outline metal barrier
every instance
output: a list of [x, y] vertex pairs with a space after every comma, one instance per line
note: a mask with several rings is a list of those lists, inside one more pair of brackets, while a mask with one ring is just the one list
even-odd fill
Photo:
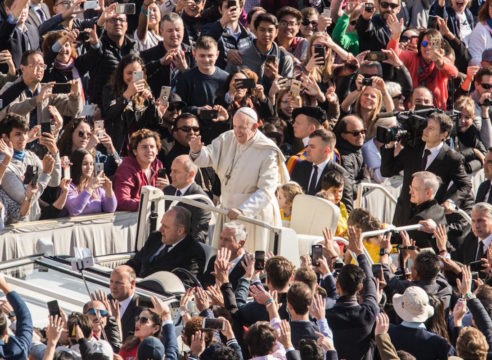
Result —
[[358, 184], [357, 189], [356, 208], [360, 208], [361, 206], [362, 196], [364, 188], [368, 188], [377, 189], [381, 190], [392, 202], [396, 204], [397, 200], [385, 187], [380, 184], [367, 182], [362, 182]]

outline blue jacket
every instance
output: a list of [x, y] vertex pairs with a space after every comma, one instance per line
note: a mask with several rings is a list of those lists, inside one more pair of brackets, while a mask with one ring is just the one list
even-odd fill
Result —
[[16, 332], [15, 336], [9, 336], [7, 344], [2, 341], [4, 340], [0, 340], [0, 358], [16, 360], [24, 360], [28, 358], [28, 353], [31, 345], [33, 328], [31, 315], [26, 305], [19, 295], [14, 291], [12, 291], [7, 294], [7, 299], [9, 303], [13, 308], [17, 319]]
[[174, 323], [170, 322], [172, 323], [167, 323], [163, 325], [162, 329], [161, 342], [163, 343], [165, 350], [165, 358], [171, 360], [178, 360], [178, 347], [175, 329]]

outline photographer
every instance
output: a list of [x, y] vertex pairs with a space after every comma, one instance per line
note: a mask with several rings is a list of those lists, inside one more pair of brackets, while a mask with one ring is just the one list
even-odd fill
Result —
[[475, 103], [475, 117], [474, 123], [480, 131], [480, 136], [483, 143], [486, 148], [492, 147], [492, 125], [490, 121], [490, 105], [492, 102], [492, 69], [485, 67], [479, 70], [475, 75], [474, 80], [475, 90], [470, 95]]
[[[406, 225], [413, 214], [410, 204], [410, 198], [408, 190], [414, 173], [418, 171], [428, 170], [441, 178], [442, 182], [434, 198], [449, 211], [454, 208], [453, 204], [460, 202], [468, 196], [471, 190], [471, 183], [466, 174], [463, 162], [463, 157], [443, 142], [448, 136], [454, 125], [452, 120], [446, 114], [435, 112], [428, 117], [427, 124], [420, 139], [413, 139], [417, 142], [414, 147], [406, 146], [400, 151], [395, 149], [395, 142], [388, 143], [381, 150], [382, 159], [381, 174], [387, 177], [396, 175], [403, 170], [404, 174], [402, 190], [398, 199], [393, 220], [394, 226]], [[449, 189], [451, 181], [455, 184]]]

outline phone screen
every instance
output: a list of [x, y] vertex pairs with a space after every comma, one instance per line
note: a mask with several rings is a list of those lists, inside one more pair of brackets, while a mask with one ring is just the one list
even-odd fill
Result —
[[312, 264], [315, 266], [319, 266], [319, 259], [322, 258], [323, 254], [322, 253], [322, 246], [320, 245], [312, 245]]
[[263, 251], [255, 251], [255, 265], [254, 263], [255, 270], [264, 270], [265, 264], [265, 252]]
[[221, 330], [224, 328], [224, 324], [223, 320], [219, 319], [211, 318], [204, 318], [203, 321], [202, 325], [202, 329]]
[[57, 300], [54, 300], [47, 303], [49, 314], [51, 316], [61, 315], [61, 314], [58, 302]]

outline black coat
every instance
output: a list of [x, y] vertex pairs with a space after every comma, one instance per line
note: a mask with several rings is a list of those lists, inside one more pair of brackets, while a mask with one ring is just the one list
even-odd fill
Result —
[[[446, 225], [447, 223], [445, 215], [444, 208], [438, 204], [436, 200], [431, 200], [423, 203], [419, 205], [414, 207], [414, 214], [410, 220], [409, 220], [407, 225], [418, 224], [422, 220], [432, 219], [438, 224]], [[408, 232], [410, 238], [416, 241], [416, 246], [421, 248], [432, 247], [437, 254], [440, 251], [437, 248], [435, 238], [434, 240], [433, 235], [422, 231], [413, 230]]]
[[491, 185], [491, 181], [489, 180], [484, 180], [486, 181], [482, 182], [478, 188], [475, 201], [476, 203], [483, 202], [488, 202], [488, 196], [486, 199], [486, 196], [489, 191]]
[[[211, 215], [210, 211], [209, 211], [196, 207], [183, 203], [178, 203], [177, 206], [181, 206], [187, 209], [191, 212], [192, 216], [191, 221], [191, 234], [193, 238], [201, 241], [205, 243], [208, 233], [209, 223], [211, 219]], [[184, 194], [180, 196], [199, 194], [207, 197], [207, 195], [200, 186], [193, 182]], [[171, 185], [170, 185], [164, 188], [164, 195], [175, 195], [177, 189]], [[171, 202], [167, 201], [165, 207], [167, 212], [168, 207], [170, 206]]]
[[[210, 285], [215, 285], [215, 278], [212, 272], [214, 272], [214, 264], [216, 259], [216, 255], [210, 258], [207, 268], [200, 281], [201, 281], [202, 285], [204, 288]], [[241, 264], [242, 260], [236, 264], [232, 270], [229, 275], [229, 281], [234, 291], [236, 289], [239, 279], [244, 276], [245, 272], [244, 268]]]
[[357, 189], [355, 184], [359, 182], [363, 179], [363, 162], [362, 147], [357, 147], [352, 145], [343, 139], [337, 134], [336, 147], [339, 152], [341, 160], [341, 164], [343, 168], [347, 171], [347, 179], [351, 180], [352, 186], [352, 199], [355, 199], [357, 195], [356, 193]]
[[353, 207], [353, 195], [354, 191], [353, 186], [353, 182], [347, 171], [341, 166], [330, 160], [325, 167], [319, 181], [318, 181], [314, 194], [308, 193], [308, 187], [312, 169], [312, 163], [308, 161], [300, 161], [295, 166], [291, 176], [291, 180], [297, 182], [303, 189], [306, 194], [315, 195], [320, 191], [323, 177], [326, 173], [332, 170], [339, 170], [344, 176], [344, 185], [342, 201], [350, 212]]
[[[393, 149], [389, 149], [381, 148], [382, 161], [381, 164], [381, 174], [386, 177], [394, 176], [403, 170], [404, 172], [403, 183], [401, 192], [397, 202], [393, 222], [394, 226], [402, 226], [407, 224], [412, 215], [410, 203], [409, 187], [412, 180], [412, 175], [416, 172], [424, 170], [422, 166], [422, 161], [425, 144], [422, 142], [414, 148], [406, 147], [399, 153], [397, 157], [393, 157]], [[441, 184], [436, 194], [435, 199], [441, 205], [445, 200], [450, 199], [459, 205], [471, 192], [471, 184], [470, 180], [466, 174], [463, 163], [463, 157], [455, 151], [450, 148], [447, 144], [443, 145], [437, 156], [426, 170], [433, 173], [441, 178]], [[449, 185], [453, 181], [455, 185], [448, 190]]]
[[[140, 314], [141, 308], [137, 307], [137, 301], [138, 295], [134, 294], [131, 299], [126, 309], [121, 318], [122, 331], [123, 339], [126, 339], [130, 335], [134, 335], [135, 321], [135, 317]], [[110, 294], [107, 298], [112, 298]]]
[[[480, 260], [480, 258], [486, 256], [477, 256], [478, 244], [478, 238], [470, 231], [468, 235], [465, 237], [464, 241], [460, 250], [457, 254], [457, 260], [458, 260], [465, 264], [469, 264], [471, 262]], [[486, 249], [483, 251], [486, 252]]]
[[[26, 28], [26, 32], [23, 33], [20, 29], [17, 28], [16, 24], [10, 24], [5, 17], [0, 22], [0, 50], [9, 50], [12, 56], [12, 60], [16, 68], [19, 69], [22, 55], [26, 50], [38, 50], [40, 47], [40, 38], [37, 27], [29, 23], [25, 23]], [[7, 67], [0, 67], [4, 73], [3, 69], [7, 70]]]
[[136, 271], [137, 276], [142, 278], [159, 271], [166, 271], [170, 272], [176, 268], [183, 268], [189, 271], [196, 276], [203, 271], [205, 262], [205, 254], [200, 244], [189, 235], [173, 248], [166, 254], [159, 254], [151, 263], [150, 259], [158, 250], [162, 245], [162, 236], [160, 232], [153, 232], [149, 237], [142, 249], [132, 258], [125, 264], [131, 267]]

